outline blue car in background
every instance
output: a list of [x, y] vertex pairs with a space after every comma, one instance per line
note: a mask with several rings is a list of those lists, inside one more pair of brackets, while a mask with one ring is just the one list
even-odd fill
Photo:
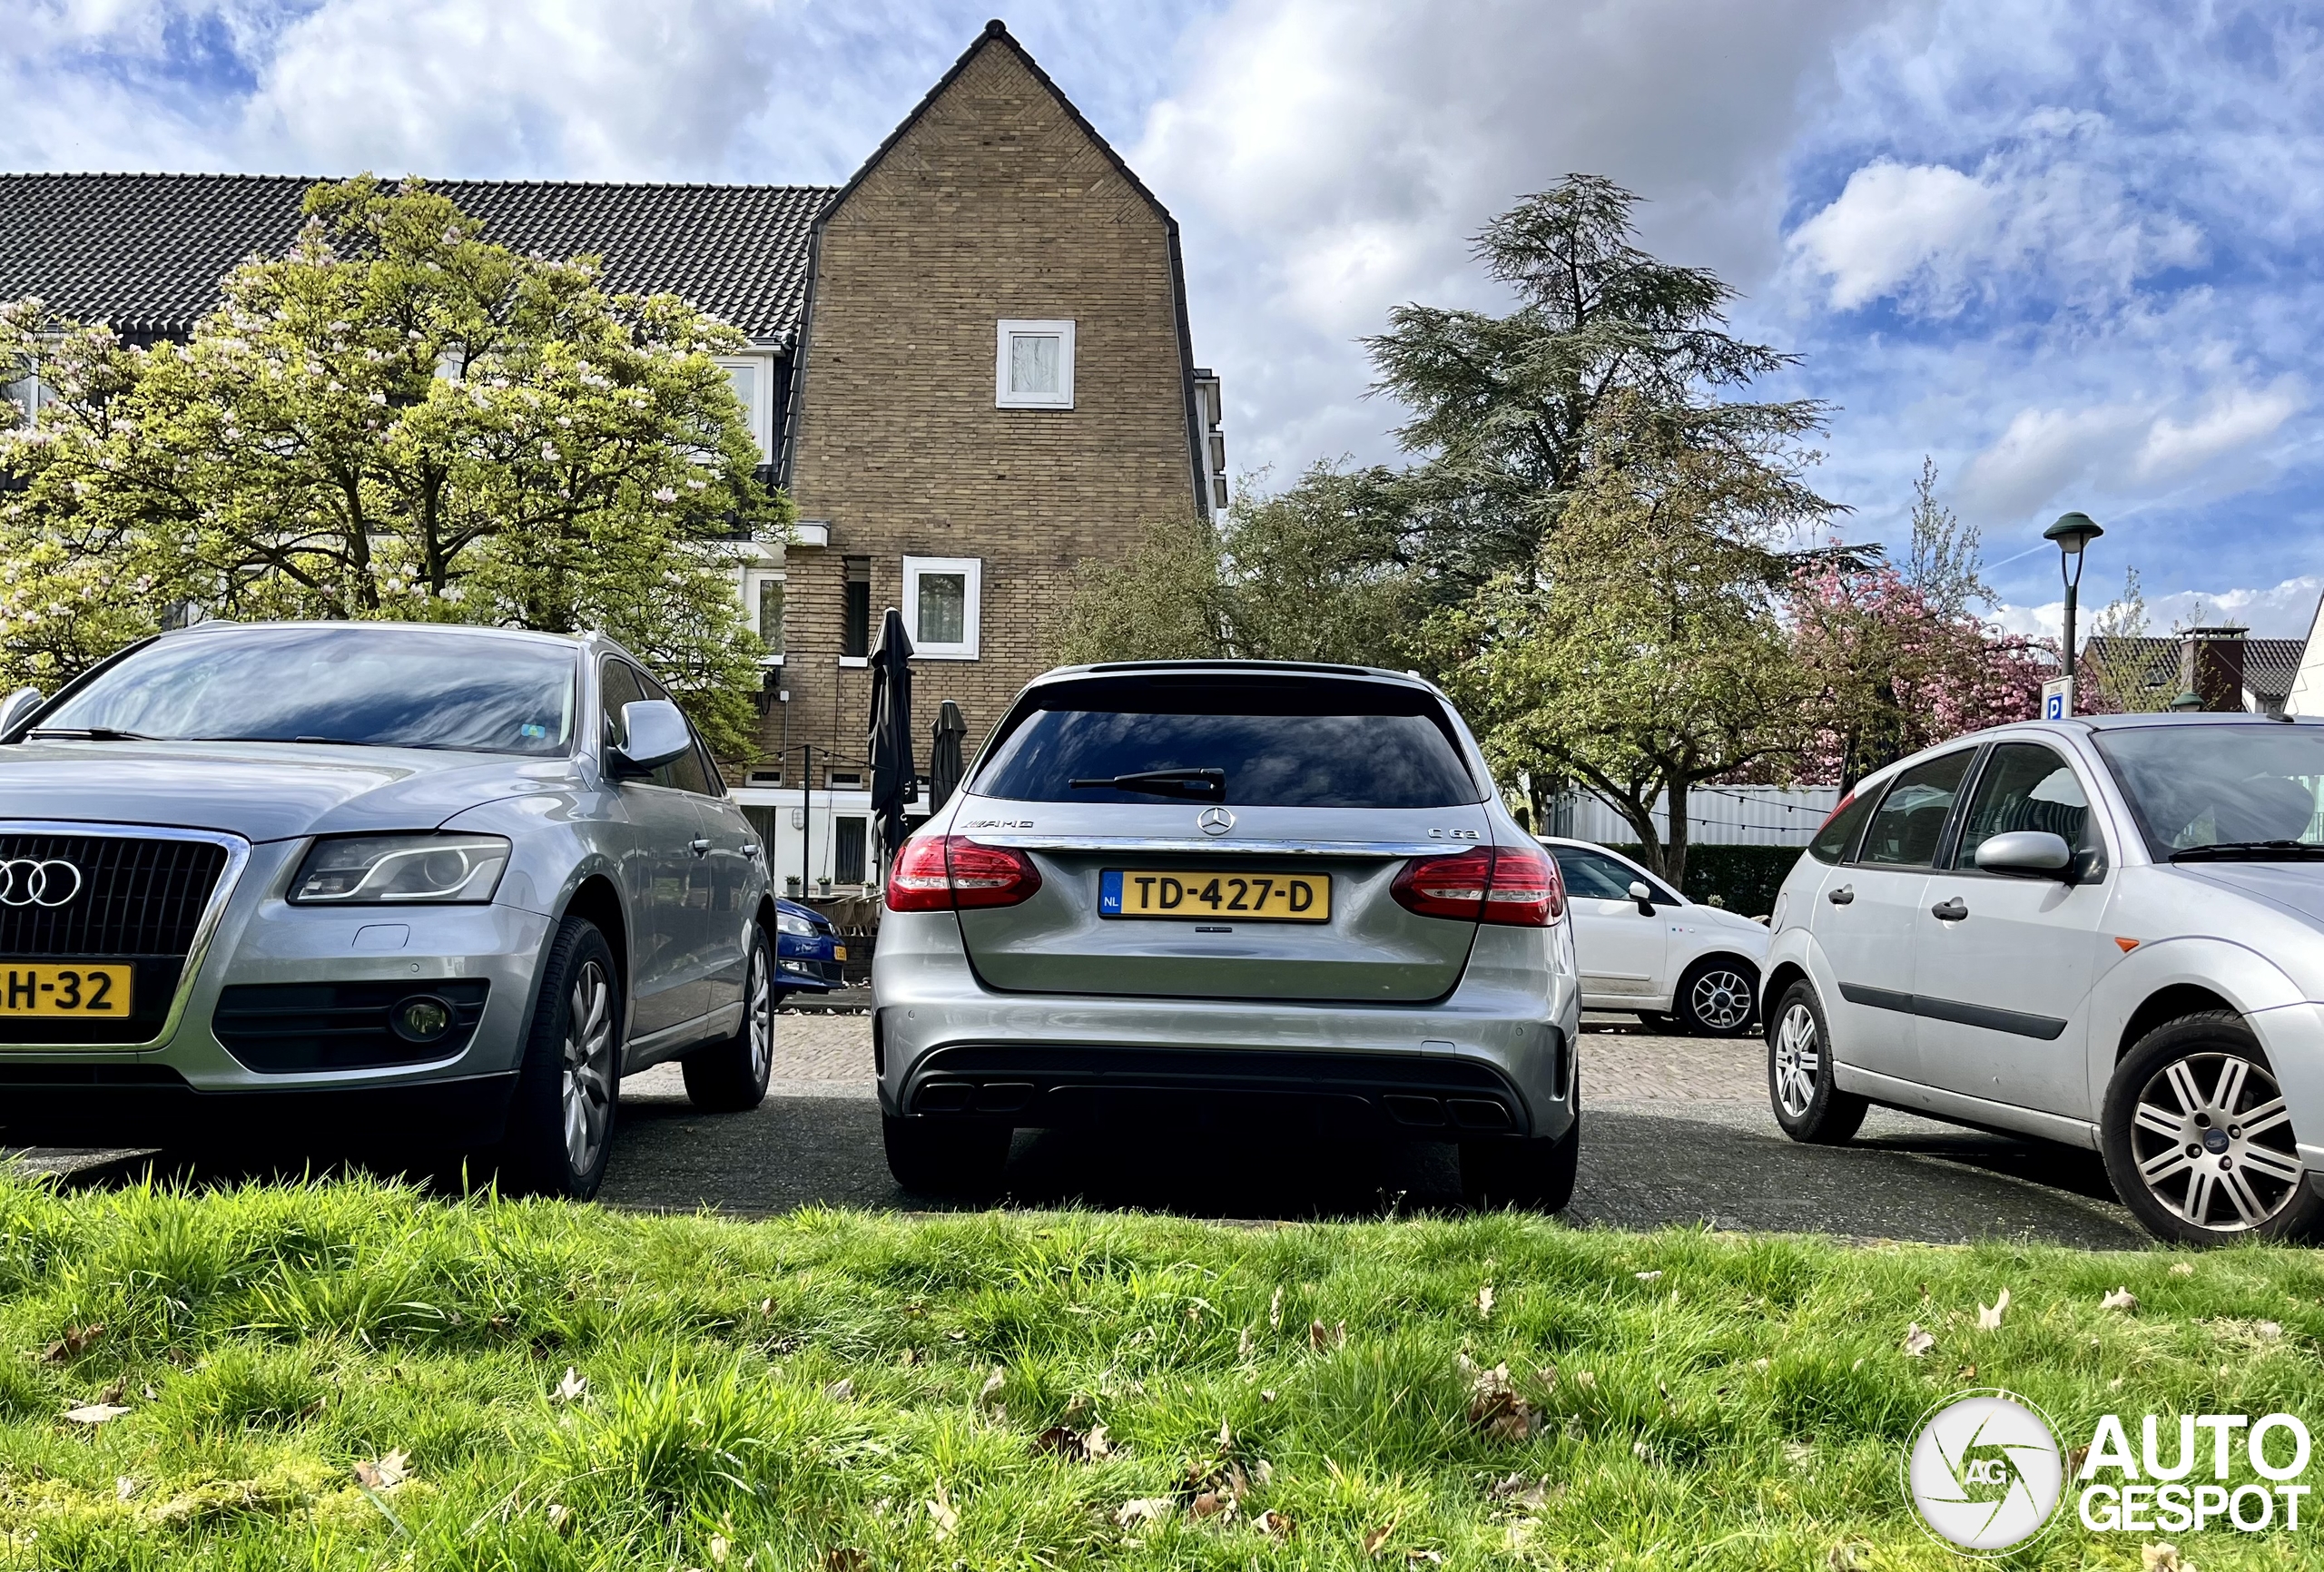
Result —
[[825, 994], [842, 986], [842, 966], [848, 951], [833, 923], [815, 909], [786, 899], [775, 899], [777, 966], [774, 982], [778, 996], [793, 993]]

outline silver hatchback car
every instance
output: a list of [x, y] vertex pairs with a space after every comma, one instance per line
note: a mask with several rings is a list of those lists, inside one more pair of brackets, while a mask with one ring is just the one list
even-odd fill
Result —
[[1017, 1127], [1206, 1125], [1460, 1143], [1464, 1186], [1476, 1200], [1562, 1207], [1572, 1189], [1578, 1140], [1575, 1058], [1580, 989], [1557, 866], [1504, 811], [1475, 741], [1441, 693], [1419, 679], [1366, 668], [1246, 662], [1118, 663], [1058, 670], [1027, 687], [995, 729], [962, 789], [898, 852], [873, 968], [874, 1041], [889, 1164], [908, 1189], [990, 1193]]
[[623, 1074], [679, 1056], [696, 1103], [737, 1109], [763, 1098], [771, 1063], [773, 907], [762, 849], [677, 706], [642, 665], [610, 641], [482, 629], [372, 624], [205, 624], [136, 644], [48, 699], [19, 693], [0, 714], [0, 1136], [12, 1144], [202, 1145], [241, 1133], [483, 1154], [513, 1187], [579, 1197], [593, 1194], [604, 1170]]

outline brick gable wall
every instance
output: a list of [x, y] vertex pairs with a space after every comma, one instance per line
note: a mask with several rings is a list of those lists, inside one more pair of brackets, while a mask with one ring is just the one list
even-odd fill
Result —
[[[974, 748], [1019, 688], [1047, 667], [1058, 615], [1083, 562], [1123, 555], [1148, 522], [1196, 520], [1169, 233], [1165, 220], [1011, 47], [988, 40], [824, 222], [791, 478], [801, 517], [830, 524], [830, 546], [789, 551], [787, 668], [793, 771], [803, 742], [860, 759], [870, 702], [867, 673], [840, 667], [842, 557], [870, 557], [872, 619], [901, 601], [904, 555], [982, 558], [981, 658], [973, 662], [915, 661], [914, 711], [924, 769], [929, 723], [944, 698], [961, 704]], [[1003, 319], [1072, 319], [1077, 337], [1073, 410], [995, 408], [996, 325]], [[784, 718], [770, 705], [763, 746], [776, 749]]]

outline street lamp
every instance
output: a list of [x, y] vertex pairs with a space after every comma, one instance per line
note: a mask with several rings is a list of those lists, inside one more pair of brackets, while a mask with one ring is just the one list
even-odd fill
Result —
[[2104, 533], [2100, 526], [2085, 514], [2076, 511], [2064, 514], [2044, 531], [2044, 538], [2056, 542], [2062, 553], [2062, 576], [2064, 585], [2063, 673], [2068, 683], [2066, 713], [2073, 713], [2074, 679], [2076, 675], [2075, 629], [2078, 587], [2083, 566], [2086, 545]]

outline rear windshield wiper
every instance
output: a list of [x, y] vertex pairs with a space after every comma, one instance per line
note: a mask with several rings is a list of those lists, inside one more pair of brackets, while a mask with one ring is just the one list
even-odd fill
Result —
[[1075, 789], [1115, 789], [1161, 796], [1200, 797], [1222, 801], [1226, 789], [1226, 771], [1216, 768], [1167, 769], [1127, 773], [1108, 778], [1072, 780], [1068, 784]]
[[2170, 861], [2246, 860], [2259, 860], [2324, 859], [2324, 845], [2281, 839], [2275, 840], [2220, 842], [2181, 849], [2171, 854]]
[[133, 732], [107, 727], [75, 728], [55, 727], [34, 727], [25, 734], [32, 738], [55, 738], [107, 742], [117, 741], [157, 741], [165, 740]]

